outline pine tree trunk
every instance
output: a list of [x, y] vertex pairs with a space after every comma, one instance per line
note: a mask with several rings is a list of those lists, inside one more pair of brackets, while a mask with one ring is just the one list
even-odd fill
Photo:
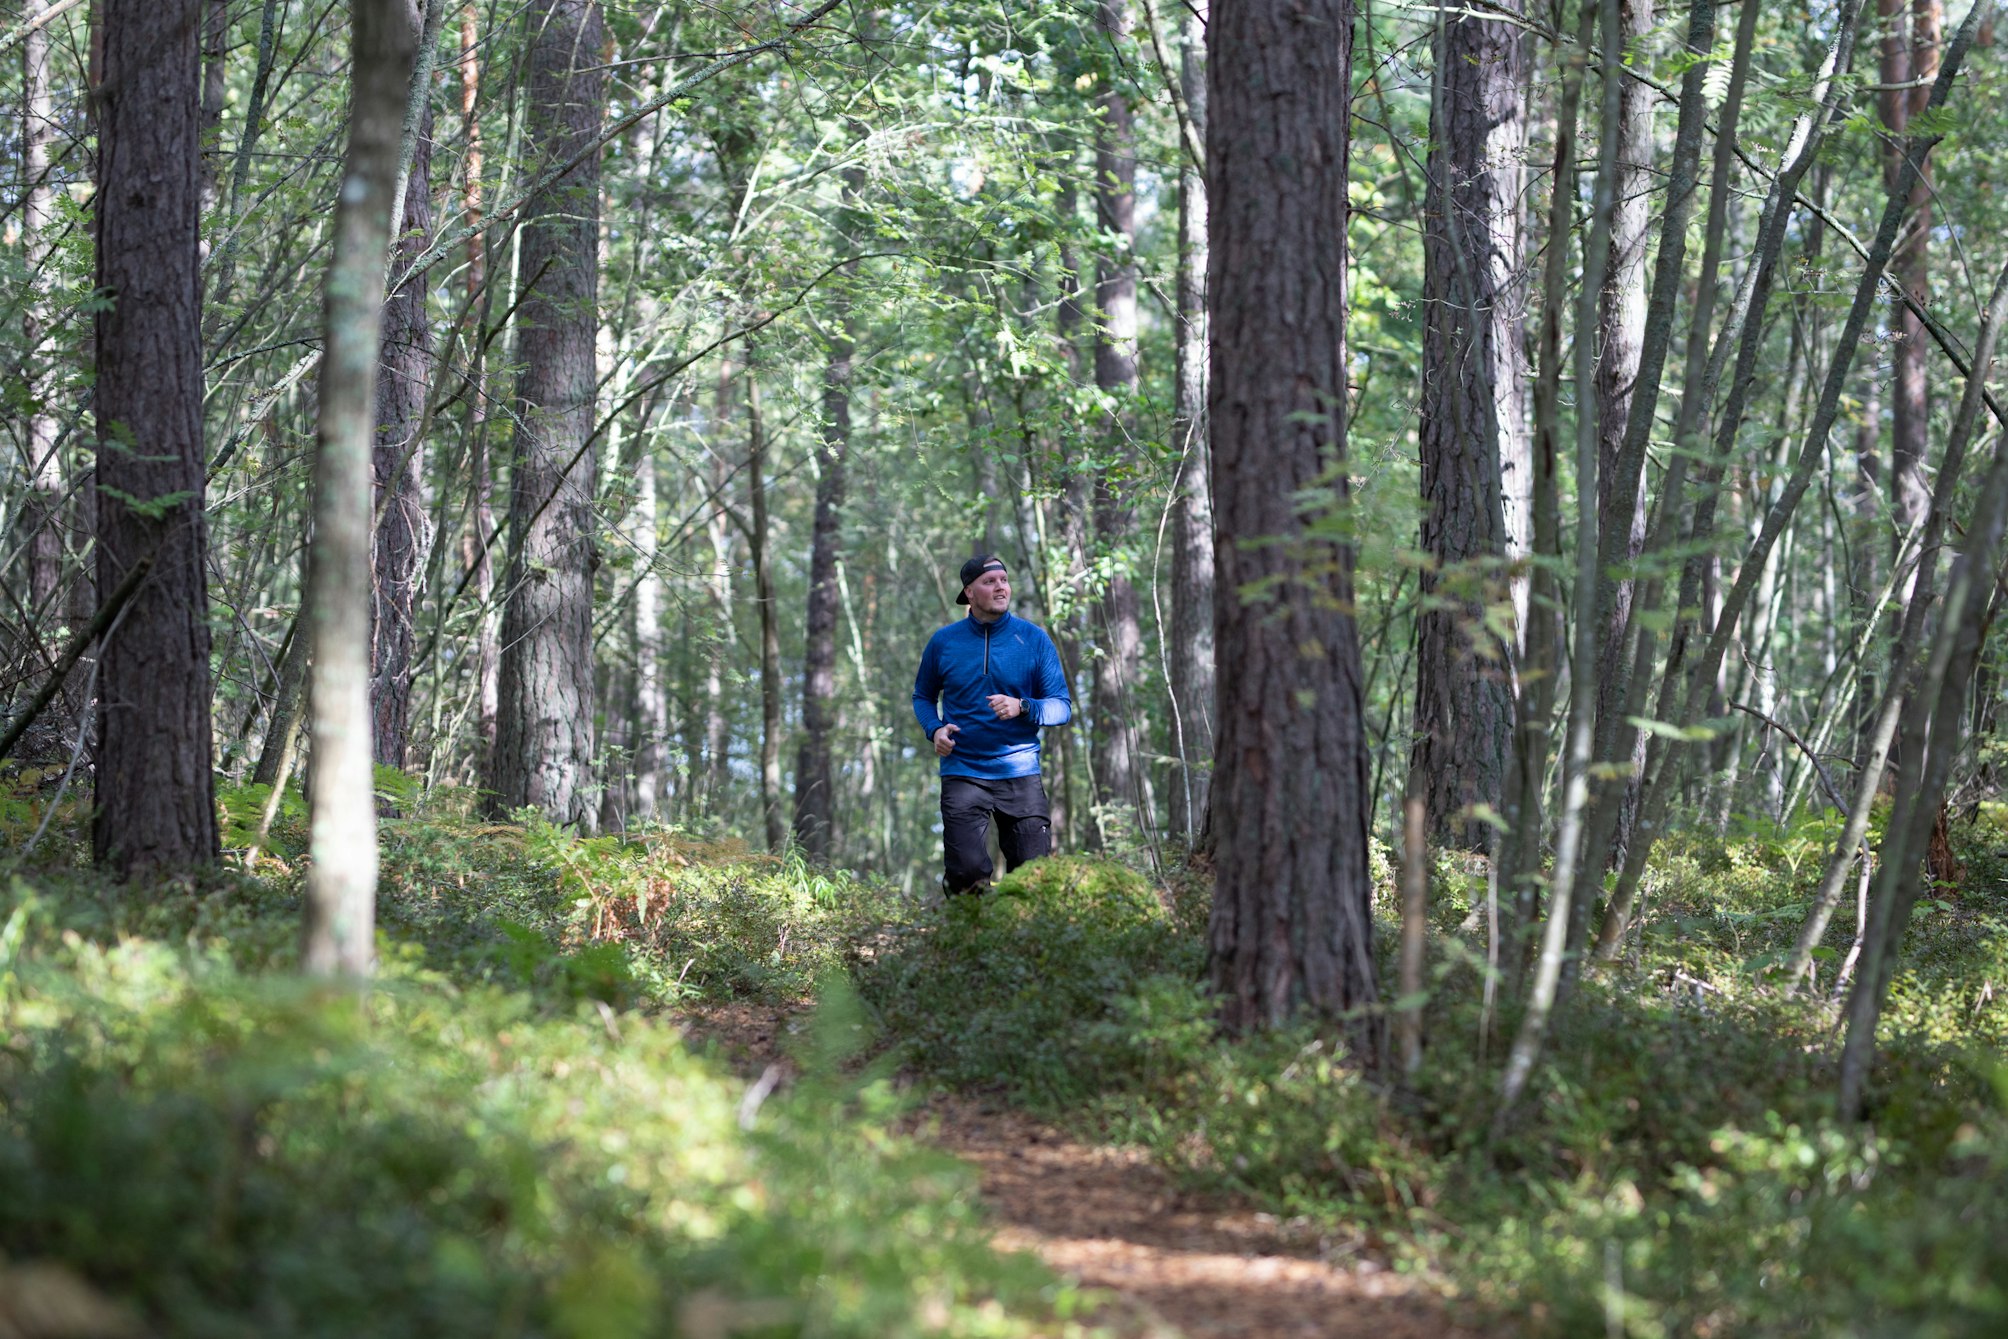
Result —
[[1494, 830], [1475, 811], [1503, 812], [1514, 719], [1508, 645], [1486, 629], [1486, 606], [1510, 599], [1503, 566], [1509, 549], [1501, 469], [1519, 436], [1522, 332], [1517, 289], [1522, 260], [1524, 34], [1518, 26], [1486, 17], [1446, 16], [1440, 20], [1424, 230], [1425, 298], [1424, 372], [1420, 426], [1422, 497], [1421, 546], [1435, 564], [1422, 575], [1424, 601], [1417, 623], [1417, 682], [1411, 763], [1412, 793], [1424, 798], [1431, 843], [1464, 850], [1491, 850]]
[[[1178, 493], [1170, 523], [1173, 572], [1170, 687], [1179, 773], [1169, 791], [1171, 824], [1189, 846], [1203, 843], [1214, 751], [1215, 689], [1213, 511], [1206, 417], [1208, 202], [1204, 164], [1192, 162], [1188, 151], [1181, 163], [1176, 341], [1171, 445], [1181, 462]], [[1205, 49], [1206, 5], [1202, 2], [1188, 12], [1179, 35], [1182, 49], [1180, 84], [1194, 140], [1203, 146], [1207, 120]]]
[[782, 697], [778, 621], [772, 570], [772, 540], [767, 489], [767, 442], [757, 365], [749, 353], [747, 373], [748, 449], [748, 480], [751, 520], [749, 541], [760, 633], [761, 702], [760, 795], [765, 840], [769, 852], [780, 853], [785, 847], [787, 831], [783, 811], [781, 768]]
[[[1599, 475], [1600, 532], [1605, 566], [1636, 561], [1645, 543], [1647, 518], [1644, 453], [1633, 460], [1625, 447], [1646, 334], [1647, 300], [1646, 276], [1654, 148], [1653, 115], [1657, 92], [1637, 79], [1625, 78], [1620, 93], [1617, 169], [1607, 273], [1598, 308], [1597, 412], [1602, 470]], [[1633, 581], [1617, 579], [1595, 615], [1603, 621], [1597, 668], [1597, 735], [1600, 759], [1631, 745], [1627, 757], [1633, 772], [1598, 784], [1595, 804], [1618, 804], [1614, 827], [1625, 830], [1635, 809], [1646, 740], [1643, 732], [1624, 730], [1628, 684], [1627, 633], [1633, 599]], [[1628, 47], [1643, 40], [1653, 29], [1653, 0], [1621, 0], [1621, 31]], [[1593, 843], [1588, 860], [1601, 864], [1609, 840]]]
[[[375, 762], [398, 769], [406, 765], [409, 742], [409, 710], [413, 676], [414, 618], [431, 541], [424, 491], [424, 443], [421, 435], [433, 369], [433, 343], [426, 307], [427, 284], [422, 274], [410, 277], [388, 297], [383, 317], [381, 361], [376, 388], [376, 431], [372, 462], [377, 520], [374, 534], [370, 614], [370, 701]], [[432, 226], [429, 173], [432, 148], [432, 115], [428, 104], [417, 139], [394, 247], [394, 266], [409, 262], [429, 245]]]
[[[1310, 532], [1292, 499], [1316, 480], [1333, 480], [1345, 506], [1347, 172], [1353, 8], [1346, 0], [1249, 0], [1214, 11], [1208, 32], [1213, 354], [1208, 400], [1217, 532], [1216, 629], [1220, 693], [1214, 804], [1218, 847], [1210, 938], [1211, 977], [1230, 1028], [1277, 1026], [1302, 1011], [1333, 1017], [1375, 1001], [1368, 872], [1369, 764], [1349, 546]], [[1370, 1057], [1374, 1048], [1368, 1025], [1355, 1023], [1356, 1042]]]
[[152, 555], [152, 571], [104, 642], [100, 662], [94, 854], [121, 877], [211, 862], [219, 848], [213, 794], [202, 406], [204, 387], [199, 304], [199, 29], [197, 0], [103, 0], [102, 78], [98, 86], [97, 288], [110, 299], [95, 320], [99, 589], [115, 590], [132, 564]]
[[840, 527], [851, 432], [852, 327], [845, 296], [839, 295], [824, 369], [823, 418], [813, 519], [805, 628], [802, 734], [796, 767], [793, 824], [795, 839], [809, 859], [826, 862], [832, 855], [835, 819], [831, 747], [836, 681], [836, 630], [839, 601], [836, 567], [840, 559]]
[[[58, 130], [51, 82], [50, 35], [46, 23], [25, 34], [21, 42], [24, 85], [22, 155], [25, 188], [22, 198], [22, 237], [32, 296], [23, 311], [23, 337], [30, 403], [25, 422], [29, 491], [20, 511], [18, 536], [27, 541], [29, 608], [38, 618], [49, 612], [59, 584], [63, 549], [59, 513], [63, 482], [58, 450], [59, 424], [43, 399], [52, 390], [41, 345], [53, 325], [54, 196], [51, 149]], [[25, 18], [29, 23], [41, 18], [54, 0], [31, 0]]]
[[417, 37], [402, 0], [353, 0], [351, 33], [353, 82], [349, 145], [333, 226], [333, 252], [325, 287], [314, 527], [305, 604], [313, 656], [309, 694], [314, 742], [310, 766], [310, 854], [302, 951], [303, 967], [314, 975], [366, 976], [374, 962], [374, 908], [378, 863], [369, 678], [370, 571], [372, 552], [372, 478], [386, 254], [390, 239], [403, 119]]
[[[488, 787], [496, 812], [531, 805], [556, 822], [591, 828], [596, 814], [590, 795], [594, 710], [592, 626], [593, 573], [598, 564], [592, 518], [596, 457], [588, 438], [594, 422], [598, 267], [599, 163], [591, 153], [576, 168], [540, 189], [525, 208], [519, 272], [532, 287], [519, 304], [517, 413], [511, 488], [508, 588], [503, 618], [497, 739]], [[596, 138], [605, 106], [604, 24], [595, 0], [538, 0], [527, 12], [531, 35], [525, 144], [534, 170], [568, 160]]]
[[635, 691], [639, 736], [634, 745], [634, 810], [636, 817], [647, 821], [663, 813], [668, 770], [666, 753], [670, 732], [667, 688], [663, 677], [661, 619], [664, 588], [660, 565], [658, 463], [654, 453], [645, 449], [637, 470], [638, 493], [635, 510], [636, 560], [641, 570], [634, 594], [633, 629], [635, 656]]
[[[1132, 403], [1138, 388], [1136, 229], [1135, 218], [1136, 143], [1133, 111], [1119, 71], [1112, 68], [1103, 77], [1096, 145], [1096, 211], [1098, 230], [1114, 247], [1098, 254], [1095, 299], [1099, 314], [1094, 355], [1095, 384], [1111, 407], [1104, 426], [1114, 467], [1095, 471], [1092, 520], [1103, 553], [1123, 555], [1134, 540], [1135, 506], [1125, 463], [1134, 459]], [[1139, 597], [1126, 563], [1117, 557], [1096, 608], [1090, 638], [1102, 651], [1094, 663], [1094, 765], [1098, 804], [1132, 811], [1141, 830], [1153, 824], [1147, 782], [1143, 770], [1139, 683], [1143, 660]], [[1100, 21], [1105, 40], [1120, 47], [1130, 33], [1132, 21], [1126, 0], [1101, 0]]]

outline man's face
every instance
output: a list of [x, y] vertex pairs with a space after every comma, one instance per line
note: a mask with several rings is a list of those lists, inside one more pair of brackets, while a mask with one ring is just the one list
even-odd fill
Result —
[[972, 609], [985, 614], [997, 614], [1008, 611], [1011, 597], [1011, 588], [1008, 573], [999, 568], [984, 573], [965, 589]]

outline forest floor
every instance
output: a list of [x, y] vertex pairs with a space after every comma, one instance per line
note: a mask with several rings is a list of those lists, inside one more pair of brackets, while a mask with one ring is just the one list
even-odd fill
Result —
[[[1108, 1298], [1093, 1320], [1127, 1339], [1476, 1339], [1480, 1332], [1455, 1324], [1445, 1303], [1416, 1278], [1394, 1272], [1370, 1241], [1321, 1239], [1240, 1204], [1182, 1191], [1140, 1151], [1080, 1141], [998, 1101], [939, 1093], [922, 1104], [907, 1121], [908, 1131], [972, 1165], [980, 1175], [980, 1193], [998, 1227], [993, 1238], [1000, 1249], [1034, 1253], [1058, 1274]], [[794, 1008], [734, 1003], [689, 1008], [681, 1017], [692, 1040], [709, 1044], [750, 1079], [779, 1064], [775, 1078], [786, 1079], [783, 1045]]]

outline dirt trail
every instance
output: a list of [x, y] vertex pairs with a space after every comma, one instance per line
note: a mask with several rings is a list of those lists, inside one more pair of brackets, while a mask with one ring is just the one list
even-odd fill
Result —
[[[1411, 1279], [1392, 1273], [1371, 1253], [1295, 1238], [1270, 1216], [1185, 1194], [1139, 1151], [1083, 1144], [1012, 1109], [970, 1098], [945, 1097], [930, 1101], [914, 1118], [914, 1132], [972, 1164], [981, 1175], [981, 1194], [996, 1220], [998, 1247], [1035, 1253], [1062, 1275], [1115, 1296], [1099, 1323], [1138, 1339], [1479, 1339], [1479, 1333], [1452, 1323], [1443, 1302]], [[684, 1016], [692, 1038], [713, 1043], [740, 1069], [756, 1074], [777, 1055], [788, 1012], [770, 1007], [727, 1005], [692, 1010]]]

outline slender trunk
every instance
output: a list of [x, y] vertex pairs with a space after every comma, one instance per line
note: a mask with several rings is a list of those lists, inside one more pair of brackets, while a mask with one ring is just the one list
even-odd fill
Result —
[[[1515, 930], [1523, 934], [1535, 925], [1545, 823], [1543, 813], [1551, 722], [1564, 653], [1558, 566], [1561, 556], [1558, 468], [1561, 425], [1562, 327], [1570, 253], [1574, 190], [1559, 184], [1575, 182], [1577, 131], [1583, 71], [1581, 61], [1564, 65], [1556, 113], [1553, 166], [1542, 279], [1531, 460], [1533, 553], [1550, 561], [1537, 565], [1532, 575], [1519, 694], [1515, 702], [1515, 744], [1508, 821], [1512, 837], [1501, 872], [1501, 883], [1514, 899]], [[1593, 34], [1594, 10], [1584, 7], [1582, 43]], [[1517, 951], [1508, 962], [1516, 979], [1526, 959]]]
[[634, 813], [639, 820], [655, 819], [662, 814], [669, 771], [667, 752], [670, 735], [668, 693], [663, 673], [662, 604], [664, 597], [660, 547], [659, 463], [654, 452], [644, 445], [637, 469], [637, 496], [633, 529], [639, 575], [634, 593], [633, 628], [638, 739], [634, 743]]
[[480, 116], [481, 50], [473, 3], [462, 10], [460, 34], [460, 104], [466, 148], [463, 166], [462, 205], [468, 230], [465, 248], [466, 296], [482, 311], [482, 341], [475, 347], [468, 375], [466, 429], [469, 440], [469, 509], [473, 525], [466, 541], [465, 565], [473, 569], [472, 587], [478, 612], [475, 630], [476, 715], [476, 775], [486, 775], [491, 767], [499, 708], [500, 644], [498, 622], [494, 612], [494, 558], [492, 540], [495, 533], [492, 466], [487, 433], [489, 384], [485, 337], [495, 289], [488, 282], [483, 222], [483, 142]]
[[[1600, 460], [1592, 343], [1579, 335], [1593, 328], [1606, 269], [1617, 175], [1622, 81], [1619, 0], [1603, 0], [1598, 11], [1603, 76], [1599, 161], [1589, 232], [1584, 245], [1584, 277], [1577, 299], [1575, 348], [1577, 529], [1574, 604], [1577, 614], [1571, 651], [1572, 677], [1568, 729], [1550, 903], [1526, 1008], [1503, 1075], [1496, 1125], [1503, 1125], [1529, 1080], [1545, 1040], [1549, 1017], [1556, 1001], [1565, 944], [1577, 920], [1571, 911], [1574, 873], [1582, 852], [1581, 832], [1592, 758], [1596, 687], [1591, 667], [1596, 663], [1600, 628], [1594, 616], [1599, 537], [1597, 487]], [[1555, 190], [1570, 189], [1571, 183], [1556, 183]]]
[[[385, 303], [380, 367], [376, 388], [376, 428], [372, 462], [377, 520], [374, 534], [371, 591], [369, 690], [374, 758], [379, 765], [405, 767], [409, 743], [409, 709], [413, 677], [414, 617], [431, 540], [424, 493], [424, 446], [422, 434], [433, 367], [433, 342], [426, 310], [426, 285], [421, 275], [406, 279]], [[431, 114], [427, 105], [411, 163], [393, 255], [393, 268], [402, 269], [428, 245], [432, 223], [430, 202]], [[408, 96], [429, 103], [428, 89], [416, 83]]]
[[[22, 149], [22, 237], [32, 296], [23, 309], [23, 340], [29, 407], [25, 418], [29, 492], [21, 508], [16, 535], [27, 541], [29, 608], [39, 617], [53, 601], [59, 584], [63, 546], [59, 517], [63, 480], [58, 452], [59, 422], [47, 407], [54, 387], [42, 345], [55, 321], [52, 265], [55, 242], [54, 188], [51, 179], [52, 149], [58, 130], [51, 80], [51, 36], [45, 24], [25, 34], [21, 42], [24, 86]], [[31, 23], [46, 14], [53, 0], [31, 0], [24, 18]]]
[[836, 632], [839, 603], [837, 568], [841, 558], [841, 518], [851, 434], [851, 387], [854, 341], [848, 294], [840, 291], [835, 298], [830, 344], [824, 365], [823, 414], [811, 542], [805, 635], [801, 741], [796, 766], [793, 826], [795, 840], [811, 860], [826, 861], [833, 855], [835, 815], [831, 749], [836, 682]]
[[300, 635], [300, 618], [296, 616], [294, 631], [280, 660], [272, 710], [252, 777], [253, 784], [273, 786], [280, 784], [279, 778], [290, 769], [290, 756], [295, 748], [300, 730], [309, 655], [306, 638]]
[[760, 635], [761, 700], [760, 795], [765, 838], [768, 850], [779, 854], [785, 847], [787, 831], [783, 808], [781, 765], [782, 696], [778, 618], [772, 571], [772, 540], [767, 492], [767, 443], [757, 365], [749, 353], [747, 369], [748, 479], [750, 520], [749, 547], [754, 576]]
[[110, 298], [94, 318], [98, 508], [98, 587], [113, 591], [136, 563], [151, 557], [152, 571], [104, 642], [100, 660], [94, 852], [98, 862], [123, 877], [212, 862], [219, 846], [213, 792], [202, 414], [203, 379], [199, 294], [199, 12], [194, 0], [102, 0], [102, 79], [97, 83], [98, 155], [96, 289]]
[[[1108, 439], [1108, 458], [1121, 463], [1094, 473], [1093, 521], [1100, 549], [1114, 558], [1105, 590], [1097, 603], [1091, 636], [1103, 653], [1094, 661], [1094, 761], [1099, 804], [1133, 811], [1139, 827], [1147, 831], [1153, 822], [1142, 758], [1140, 683], [1143, 642], [1138, 595], [1124, 556], [1132, 546], [1135, 517], [1133, 487], [1124, 464], [1135, 458], [1133, 401], [1138, 389], [1137, 290], [1135, 202], [1136, 154], [1134, 115], [1120, 71], [1113, 62], [1103, 80], [1096, 144], [1096, 213], [1099, 232], [1110, 245], [1098, 255], [1095, 299], [1099, 314], [1094, 355], [1095, 383], [1112, 407], [1103, 427]], [[1126, 43], [1132, 23], [1127, 0], [1101, 0], [1100, 23], [1104, 38], [1119, 49]]]
[[[1666, 548], [1677, 528], [1688, 463], [1683, 455], [1666, 473], [1659, 504], [1660, 519], [1644, 543], [1634, 548], [1629, 524], [1616, 524], [1602, 531], [1597, 610], [1608, 638], [1600, 667], [1596, 759], [1607, 766], [1628, 761], [1633, 773], [1619, 785], [1606, 783], [1594, 797], [1586, 838], [1587, 857], [1579, 869], [1576, 904], [1586, 909], [1610, 863], [1621, 862], [1629, 841], [1649, 752], [1647, 738], [1629, 722], [1642, 715], [1658, 638], [1642, 619], [1632, 618], [1633, 600], [1614, 570], [1626, 557]], [[1697, 61], [1683, 76], [1678, 123], [1650, 299], [1643, 314], [1635, 384], [1618, 405], [1616, 396], [1599, 404], [1624, 413], [1624, 431], [1616, 455], [1605, 453], [1613, 484], [1605, 510], [1606, 518], [1633, 516], [1643, 496], [1643, 471], [1667, 358], [1672, 348], [1676, 299], [1683, 284], [1687, 226], [1695, 204], [1705, 106], [1705, 66]], [[1695, 0], [1690, 9], [1686, 48], [1698, 55], [1714, 44], [1715, 8], [1711, 0]], [[1712, 269], [1719, 259], [1720, 231], [1711, 231], [1703, 262], [1704, 285], [1692, 317], [1704, 337], [1713, 309]], [[1733, 73], [1720, 133], [1732, 147], [1741, 94], [1740, 76]], [[1662, 582], [1654, 576], [1637, 592], [1642, 609], [1657, 608]], [[1752, 24], [1740, 27], [1738, 53], [1747, 61]], [[1717, 171], [1727, 172], [1730, 161], [1727, 149], [1719, 145]], [[1683, 414], [1699, 408], [1697, 395], [1683, 398]], [[1706, 341], [1691, 334], [1690, 349], [1700, 349]], [[1620, 117], [1632, 116], [1637, 109], [1626, 107]], [[1613, 238], [1613, 260], [1622, 255]]]
[[[592, 581], [599, 555], [591, 532], [596, 459], [589, 436], [594, 422], [599, 163], [589, 152], [575, 169], [540, 187], [525, 208], [519, 270], [532, 287], [519, 302], [517, 426], [511, 484], [510, 549], [503, 623], [497, 740], [489, 782], [495, 811], [534, 806], [555, 822], [591, 827], [596, 813], [589, 797], [593, 741]], [[568, 161], [595, 143], [605, 106], [604, 24], [595, 0], [541, 0], [531, 6], [527, 148], [532, 163]]]
[[[731, 533], [723, 497], [729, 475], [722, 455], [714, 455], [711, 482], [716, 502], [707, 523], [710, 553], [709, 592], [712, 598], [715, 630], [706, 649], [705, 710], [703, 789], [708, 803], [715, 809], [724, 798], [729, 781], [730, 719], [726, 697], [725, 668], [732, 654], [735, 637], [732, 586], [733, 559]], [[722, 361], [719, 375], [717, 429], [722, 434], [729, 417], [727, 411], [731, 371], [729, 361]]]
[[1997, 280], [1976, 341], [1973, 366], [1977, 373], [1969, 379], [1928, 507], [1917, 572], [1893, 649], [1887, 687], [1872, 726], [1845, 824], [1813, 896], [1811, 909], [1784, 969], [1788, 991], [1795, 993], [1838, 905], [1848, 869], [1864, 839], [1903, 706], [1905, 684], [1923, 643], [1927, 611], [1933, 599], [1939, 547], [1968, 449], [1981, 421], [1981, 393], [2004, 320], [2008, 320], [2008, 267]]
[[[1624, 728], [1629, 645], [1627, 635], [1635, 582], [1612, 571], [1637, 561], [1646, 539], [1645, 452], [1631, 450], [1630, 420], [1635, 406], [1648, 421], [1655, 404], [1635, 395], [1644, 360], [1648, 306], [1646, 280], [1654, 142], [1653, 115], [1656, 92], [1637, 79], [1626, 78], [1621, 86], [1615, 192], [1607, 277], [1599, 300], [1596, 386], [1601, 462], [1599, 493], [1601, 548], [1597, 616], [1602, 625], [1598, 664], [1597, 736], [1599, 761], [1624, 762], [1616, 754], [1629, 737], [1632, 772], [1597, 785], [1593, 804], [1618, 808], [1610, 826], [1623, 826], [1623, 810], [1636, 809], [1638, 770], [1643, 765], [1644, 736]], [[1621, 0], [1621, 29], [1627, 46], [1643, 41], [1654, 23], [1653, 0]], [[1688, 71], [1694, 77], [1691, 113], [1687, 81], [1683, 82], [1683, 114], [1697, 121], [1702, 115], [1699, 67]], [[1609, 838], [1597, 839], [1595, 819], [1585, 869], [1603, 870]], [[1685, 242], [1662, 228], [1663, 243], [1679, 250]], [[1700, 128], [1696, 127], [1692, 149], [1698, 156]], [[1663, 316], [1671, 327], [1671, 293]], [[1712, 0], [1696, 7], [1712, 11]], [[1678, 203], [1670, 191], [1669, 211]]]
[[[1904, 169], [1892, 190], [1834, 354], [1793, 472], [1767, 513], [1758, 536], [1746, 554], [1702, 656], [1693, 666], [1677, 725], [1685, 730], [1702, 718], [1741, 613], [1749, 601], [1770, 552], [1805, 491], [1825, 449], [1827, 434], [1838, 414], [1841, 390], [1850, 372], [1854, 351], [1872, 311], [1919, 169], [1943, 134], [1936, 133], [1906, 141]], [[1740, 415], [1742, 395], [1754, 370], [1754, 338], [1746, 338], [1738, 357], [1737, 375], [1718, 435], [1718, 459]], [[1955, 38], [1932, 89], [1930, 107], [1942, 107], [1971, 38], [1979, 13], [1975, 10]], [[1782, 220], [1767, 214], [1757, 263], [1767, 269], [1774, 266], [1783, 231]], [[1673, 777], [1679, 776], [1679, 754], [1669, 749], [1665, 755], [1668, 778], [1650, 781], [1646, 803], [1663, 806]], [[1828, 62], [1831, 70], [1844, 62], [1857, 11], [1851, 9]], [[1781, 173], [1776, 190], [1795, 189], [1799, 173]], [[1633, 864], [1642, 862], [1644, 852], [1628, 853], [1626, 877], [1619, 885], [1622, 895]], [[1761, 319], [1762, 302], [1752, 301], [1749, 322]], [[1695, 527], [1698, 540], [1710, 533], [1699, 518]], [[1765, 290], [1761, 271], [1754, 287]], [[1650, 845], [1647, 833], [1639, 845]]]
[[[1208, 202], [1205, 172], [1187, 153], [1181, 158], [1173, 409], [1171, 444], [1181, 463], [1172, 517], [1173, 581], [1169, 685], [1179, 772], [1170, 794], [1172, 825], [1190, 847], [1200, 843], [1207, 812], [1214, 751], [1215, 689], [1213, 513], [1206, 417]], [[1205, 50], [1206, 5], [1203, 0], [1188, 12], [1181, 29], [1180, 84], [1192, 135], [1203, 144], [1207, 121]]]
[[353, 0], [351, 29], [353, 84], [348, 152], [333, 225], [334, 247], [325, 288], [314, 528], [304, 604], [313, 656], [309, 694], [314, 742], [310, 765], [310, 854], [302, 951], [304, 969], [315, 975], [367, 976], [374, 962], [374, 906], [378, 869], [369, 697], [370, 653], [371, 484], [386, 252], [390, 237], [402, 122], [417, 39], [403, 0]]
[[1522, 107], [1526, 36], [1519, 26], [1487, 16], [1440, 16], [1424, 228], [1425, 336], [1420, 438], [1422, 500], [1421, 547], [1429, 556], [1416, 635], [1418, 676], [1410, 767], [1411, 790], [1425, 801], [1430, 838], [1439, 845], [1471, 851], [1491, 851], [1494, 831], [1486, 816], [1502, 812], [1513, 730], [1510, 645], [1491, 630], [1486, 608], [1509, 600], [1505, 563], [1508, 540], [1502, 485], [1507, 436], [1517, 433], [1521, 319], [1514, 291], [1523, 259], [1520, 222], [1525, 134]]
[[[1881, 852], [1881, 863], [1854, 987], [1849, 998], [1847, 1035], [1841, 1058], [1838, 1107], [1844, 1120], [1862, 1117], [1881, 1011], [1893, 978], [1909, 916], [1921, 892], [1925, 858], [1941, 808], [1945, 783], [1962, 740], [1963, 702], [1984, 637], [1984, 622], [1997, 572], [2004, 523], [2008, 523], [2008, 433], [1997, 438], [1996, 453], [1966, 534], [1967, 548], [1953, 568], [1931, 652], [1906, 713], [1905, 732], [1921, 745], [1915, 763], [1902, 774]], [[1947, 53], [1947, 67], [1953, 66], [1978, 17], [1978, 6]], [[1932, 105], [1942, 103], [1943, 79], [1933, 92]]]
[[[1293, 499], [1316, 480], [1335, 489], [1342, 516], [1347, 503], [1345, 326], [1348, 123], [1353, 9], [1348, 0], [1250, 0], [1215, 11], [1208, 28], [1209, 153], [1214, 229], [1208, 276], [1214, 319], [1208, 410], [1217, 529], [1216, 644], [1221, 658], [1218, 757], [1214, 794], [1218, 855], [1210, 933], [1211, 975], [1229, 1027], [1273, 1027], [1302, 1012], [1334, 1017], [1372, 1004], [1376, 997], [1367, 867], [1369, 760], [1349, 546], [1309, 527]], [[1370, 1024], [1354, 1022], [1355, 1049], [1369, 1061], [1379, 1048]]]

